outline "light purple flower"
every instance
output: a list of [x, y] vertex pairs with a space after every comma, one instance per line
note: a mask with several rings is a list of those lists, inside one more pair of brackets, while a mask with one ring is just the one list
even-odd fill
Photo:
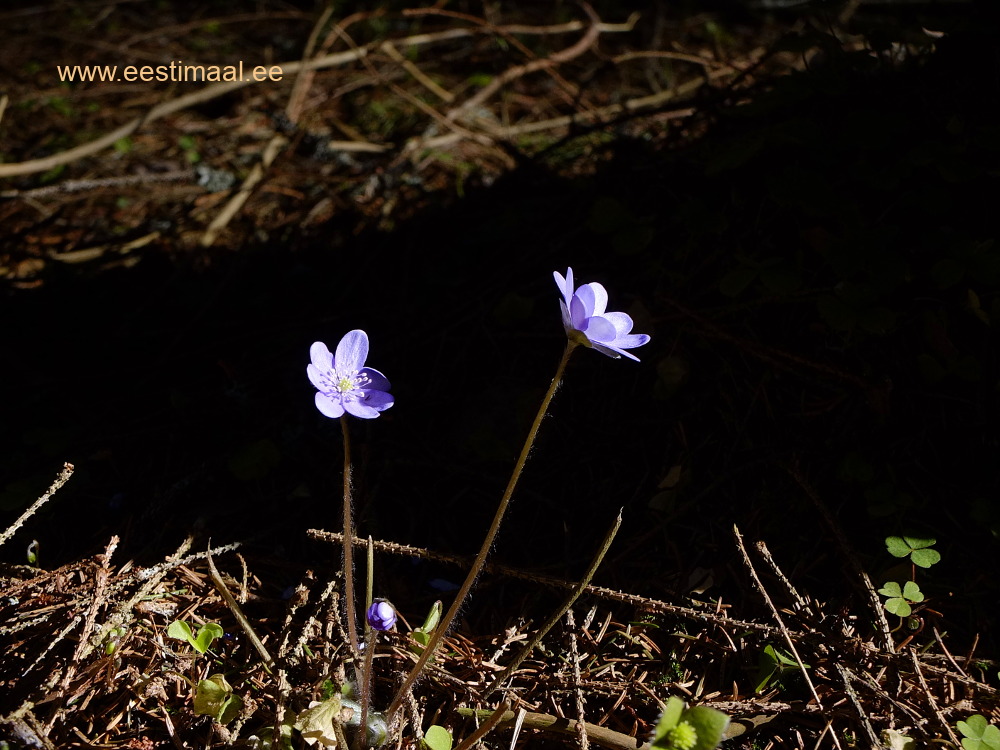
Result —
[[395, 623], [397, 618], [396, 613], [392, 605], [386, 601], [379, 600], [372, 603], [366, 613], [366, 622], [375, 630], [382, 631], [386, 631], [392, 628]]
[[354, 330], [347, 333], [339, 343], [334, 357], [324, 342], [314, 342], [310, 349], [311, 363], [307, 368], [308, 377], [318, 391], [315, 395], [315, 403], [320, 412], [331, 418], [338, 418], [346, 412], [356, 417], [368, 419], [374, 418], [393, 405], [394, 400], [389, 391], [391, 385], [384, 375], [375, 369], [364, 366], [369, 347], [367, 334], [361, 330]]
[[560, 273], [554, 272], [554, 278], [564, 298], [560, 302], [564, 327], [570, 339], [592, 348], [610, 357], [618, 358], [622, 355], [639, 362], [639, 358], [624, 350], [642, 346], [651, 339], [647, 334], [630, 334], [633, 322], [630, 316], [621, 312], [606, 312], [608, 296], [604, 286], [598, 283], [588, 283], [574, 289], [573, 269], [568, 267], [565, 279]]

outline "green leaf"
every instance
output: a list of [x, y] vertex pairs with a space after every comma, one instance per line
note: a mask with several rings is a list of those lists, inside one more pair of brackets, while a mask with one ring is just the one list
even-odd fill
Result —
[[764, 653], [768, 655], [778, 667], [786, 667], [797, 668], [798, 666], [797, 662], [792, 657], [785, 654], [772, 646], [769, 645], [764, 648]]
[[960, 733], [966, 737], [978, 739], [982, 737], [983, 732], [988, 724], [986, 718], [981, 715], [977, 714], [972, 716], [966, 721], [957, 721], [956, 727]]
[[936, 539], [930, 538], [903, 536], [905, 537], [892, 536], [885, 539], [887, 550], [896, 557], [904, 557], [909, 556], [912, 562], [919, 567], [928, 568], [940, 561], [941, 557], [937, 550], [928, 549], [936, 543]]
[[910, 554], [912, 550], [911, 548], [902, 537], [895, 536], [891, 536], [885, 539], [887, 550], [894, 556], [900, 558], [905, 557]]
[[439, 599], [432, 606], [427, 617], [419, 630], [424, 633], [429, 634], [436, 628], [440, 621], [442, 609], [442, 603]]
[[977, 714], [972, 716], [966, 721], [957, 721], [956, 728], [966, 737], [962, 741], [963, 749], [968, 750], [1000, 750], [1000, 729], [988, 722], [984, 716]]
[[234, 695], [231, 687], [222, 674], [215, 674], [198, 683], [194, 699], [194, 710], [197, 715], [209, 715], [220, 724], [225, 724], [234, 719], [239, 713], [243, 703], [239, 696]]
[[453, 740], [449, 731], [443, 727], [436, 725], [432, 725], [427, 731], [421, 741], [422, 747], [428, 750], [451, 750], [453, 744]]
[[667, 734], [677, 725], [684, 710], [685, 705], [683, 700], [675, 696], [671, 696], [668, 700], [664, 709], [660, 716], [654, 729], [651, 744], [655, 748], [666, 748]]
[[907, 581], [904, 585], [902, 592], [902, 596], [909, 601], [916, 603], [923, 601], [924, 597], [917, 584], [913, 581]]
[[900, 586], [897, 582], [886, 582], [881, 589], [877, 592], [888, 597], [902, 597], [902, 590]]
[[186, 641], [194, 645], [194, 638], [189, 625], [185, 621], [179, 620], [170, 623], [167, 630], [167, 635], [169, 638]]
[[914, 550], [926, 548], [933, 546], [936, 542], [936, 539], [932, 538], [928, 538], [905, 536], [902, 538], [910, 548]]
[[199, 653], [205, 653], [216, 639], [221, 638], [224, 634], [223, 628], [218, 623], [207, 623], [199, 628], [196, 638], [192, 639], [192, 644]]
[[885, 609], [891, 613], [900, 617], [907, 617], [913, 612], [909, 602], [923, 602], [923, 595], [920, 591], [918, 585], [912, 581], [908, 581], [902, 589], [897, 582], [886, 582], [878, 592], [888, 598], [884, 605]]
[[884, 608], [891, 613], [900, 617], [906, 617], [910, 615], [912, 611], [910, 604], [903, 599], [898, 597], [889, 599], [885, 602]]
[[695, 706], [685, 711], [681, 720], [690, 723], [697, 732], [697, 740], [691, 750], [713, 750], [722, 742], [724, 734], [730, 723], [730, 717], [721, 711], [705, 706]]

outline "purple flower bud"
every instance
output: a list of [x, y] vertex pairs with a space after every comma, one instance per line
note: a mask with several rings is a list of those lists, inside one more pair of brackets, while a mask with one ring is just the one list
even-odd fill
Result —
[[374, 629], [380, 631], [386, 631], [392, 628], [396, 621], [396, 613], [391, 604], [383, 600], [373, 602], [373, 603], [368, 609], [366, 615], [367, 623]]

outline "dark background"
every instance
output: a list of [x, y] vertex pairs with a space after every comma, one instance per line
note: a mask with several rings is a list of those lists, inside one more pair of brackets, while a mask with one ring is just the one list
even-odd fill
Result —
[[[73, 480], [1, 551], [5, 560], [21, 562], [28, 540], [40, 541], [42, 566], [54, 566], [101, 550], [112, 533], [122, 536], [122, 554], [151, 564], [171, 552], [191, 529], [215, 542], [247, 539], [254, 553], [323, 565], [330, 551], [305, 541], [305, 529], [339, 527], [340, 426], [317, 413], [305, 371], [309, 345], [363, 327], [372, 339], [369, 363], [391, 378], [397, 405], [372, 422], [352, 421], [360, 533], [451, 553], [472, 554], [479, 543], [563, 346], [553, 269], [607, 285], [613, 309], [626, 310], [652, 339], [635, 363], [577, 351], [537, 444], [495, 552], [503, 562], [561, 576], [578, 575], [619, 507], [627, 520], [598, 582], [664, 598], [687, 593], [688, 578], [712, 571], [717, 586], [706, 595], [742, 599], [746, 588], [730, 535], [734, 522], [751, 539], [764, 539], [791, 578], [817, 597], [847, 604], [857, 596], [854, 578], [792, 469], [808, 482], [835, 516], [875, 579], [892, 565], [884, 536], [910, 531], [935, 536], [944, 561], [921, 579], [957, 639], [983, 632], [982, 650], [996, 650], [991, 625], [997, 590], [997, 370], [995, 329], [1000, 312], [1000, 258], [995, 247], [999, 129], [992, 115], [1000, 74], [986, 11], [965, 3], [934, 18], [949, 34], [922, 58], [894, 60], [890, 37], [918, 33], [923, 6], [868, 17], [872, 53], [829, 48], [808, 69], [762, 85], [737, 104], [724, 91], [703, 94], [694, 118], [700, 137], [665, 143], [621, 133], [601, 148], [592, 173], [568, 178], [533, 157], [489, 186], [470, 183], [460, 200], [429, 194], [419, 212], [388, 230], [351, 231], [351, 221], [336, 218], [300, 234], [292, 227], [209, 260], [167, 246], [128, 269], [52, 268], [38, 288], [4, 290], [4, 409], [0, 464], [4, 520], [12, 519], [46, 488], [65, 460], [77, 466]], [[387, 561], [382, 584], [395, 600], [434, 598], [428, 582], [442, 570]], [[748, 10], [734, 6], [714, 10], [724, 22], [743, 23]]]

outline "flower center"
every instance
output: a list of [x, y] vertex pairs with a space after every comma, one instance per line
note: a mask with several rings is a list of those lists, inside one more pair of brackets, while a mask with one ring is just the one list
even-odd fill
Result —
[[361, 374], [359, 370], [348, 373], [337, 373], [338, 377], [334, 384], [334, 389], [338, 392], [346, 395], [363, 388], [369, 384], [370, 380], [367, 375]]

